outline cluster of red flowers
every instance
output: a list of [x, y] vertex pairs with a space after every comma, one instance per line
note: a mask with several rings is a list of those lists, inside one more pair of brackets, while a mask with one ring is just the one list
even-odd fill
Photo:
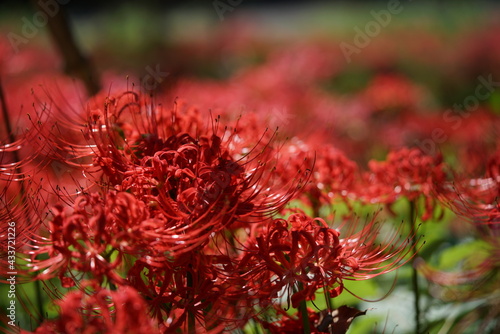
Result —
[[[402, 198], [410, 202], [418, 221], [426, 221], [438, 217], [443, 206], [468, 219], [489, 244], [488, 257], [472, 269], [455, 274], [442, 273], [420, 258], [414, 264], [428, 280], [441, 285], [474, 284], [500, 268], [500, 208], [497, 199], [500, 194], [500, 159], [496, 139], [481, 138], [482, 130], [494, 134], [500, 123], [487, 108], [478, 110], [462, 132], [454, 132], [442, 115], [421, 113], [421, 102], [429, 93], [400, 74], [380, 73], [364, 89], [346, 98], [318, 88], [330, 77], [339, 74], [338, 58], [330, 59], [324, 45], [311, 45], [293, 53], [274, 54], [264, 63], [245, 69], [224, 82], [179, 81], [175, 87], [152, 96], [126, 84], [112, 92], [102, 92], [81, 103], [80, 95], [59, 86], [48, 85], [34, 94], [33, 112], [18, 111], [22, 88], [40, 79], [7, 82], [1, 106], [8, 124], [15, 124], [1, 140], [0, 153], [0, 237], [0, 282], [8, 283], [3, 274], [9, 271], [7, 222], [16, 222], [16, 268], [19, 282], [40, 282], [58, 307], [58, 316], [49, 320], [32, 312], [34, 321], [41, 321], [36, 333], [215, 333], [245, 328], [251, 321], [274, 333], [294, 333], [309, 327], [314, 332], [345, 332], [353, 318], [364, 312], [340, 307], [334, 310], [329, 301], [347, 290], [345, 280], [366, 280], [395, 270], [415, 257], [421, 244], [410, 214], [410, 231], [403, 225], [383, 224], [376, 214], [364, 220], [356, 216], [355, 203], [371, 208], [384, 205], [389, 213]], [[450, 147], [461, 147], [455, 157], [462, 167], [454, 171], [437, 152], [427, 152], [408, 143], [432, 137], [433, 128], [446, 129]], [[306, 307], [321, 294], [329, 307], [321, 312]], [[237, 119], [233, 115], [243, 101], [254, 101], [246, 108]], [[384, 161], [371, 160], [377, 150], [388, 152]], [[335, 203], [347, 207], [346, 212], [331, 215]], [[24, 63], [19, 54], [3, 61]], [[190, 103], [173, 96], [172, 92], [192, 99]], [[487, 164], [481, 163], [480, 155], [490, 156]], [[461, 146], [466, 132], [471, 143]], [[9, 73], [0, 66], [0, 76]], [[291, 305], [298, 313], [287, 312]], [[283, 140], [282, 131], [291, 138]]]
[[[331, 162], [350, 163], [331, 148], [316, 159], [323, 177], [310, 175], [309, 164], [314, 164], [314, 158], [293, 154], [294, 144], [282, 143], [267, 131], [259, 134], [255, 118], [244, 116], [232, 126], [222, 126], [220, 117], [204, 118], [198, 110], [178, 101], [170, 110], [133, 91], [127, 91], [116, 96], [94, 97], [87, 107], [87, 122], [62, 131], [53, 131], [64, 123], [55, 115], [34, 121], [32, 131], [48, 146], [32, 158], [40, 164], [22, 166], [6, 163], [2, 165], [4, 172], [30, 168], [32, 175], [15, 180], [3, 173], [6, 189], [29, 186], [19, 198], [12, 194], [12, 200], [4, 206], [5, 218], [31, 226], [18, 240], [18, 254], [25, 262], [22, 268], [27, 280], [38, 280], [66, 288], [77, 287], [76, 291], [63, 296], [55, 289], [62, 315], [57, 320], [45, 321], [38, 332], [134, 332], [138, 325], [143, 333], [153, 327], [164, 333], [178, 330], [217, 332], [242, 325], [252, 318], [256, 319], [270, 307], [280, 307], [276, 301], [285, 298], [296, 309], [301, 302], [314, 299], [318, 290], [327, 289], [331, 298], [341, 294], [344, 279], [367, 279], [392, 270], [406, 262], [410, 237], [399, 242], [396, 233], [386, 246], [377, 241], [379, 235], [374, 218], [356, 233], [355, 220], [347, 218], [339, 230], [320, 218], [310, 218], [298, 208], [292, 213], [285, 206], [309, 189], [321, 190], [326, 181], [328, 193], [345, 188], [328, 180], [355, 169], [339, 171]], [[39, 168], [56, 159], [63, 152], [67, 152], [73, 175], [82, 174], [88, 185], [77, 182], [77, 192], [70, 193], [71, 181], [62, 179], [54, 186], [56, 175], [45, 179], [37, 176], [47, 173]], [[16, 152], [21, 155], [30, 141], [24, 138]], [[137, 318], [125, 318], [126, 311], [138, 314]], [[82, 138], [76, 139], [74, 134], [79, 132]], [[43, 196], [43, 189], [52, 194]]]

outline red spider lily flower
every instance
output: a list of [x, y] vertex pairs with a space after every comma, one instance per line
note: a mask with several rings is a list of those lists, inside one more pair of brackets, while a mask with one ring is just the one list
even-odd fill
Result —
[[[310, 163], [310, 167], [313, 171], [309, 180], [301, 192], [301, 197], [312, 206], [314, 214], [318, 216], [321, 205], [330, 204], [337, 196], [344, 200], [349, 197], [354, 197], [356, 176], [358, 169], [357, 164], [350, 160], [340, 151], [332, 146], [327, 144], [315, 145], [293, 138], [290, 143], [284, 146], [281, 150], [283, 157], [278, 163], [277, 170], [284, 181], [292, 177], [290, 171], [301, 169], [305, 164]], [[313, 157], [311, 152], [314, 152], [314, 160]]]
[[[244, 313], [249, 311], [248, 307], [238, 302], [233, 293], [228, 299], [226, 291], [231, 289], [226, 276], [221, 274], [217, 268], [221, 263], [217, 261], [217, 257], [208, 256], [198, 253], [193, 253], [179, 258], [177, 262], [161, 268], [147, 264], [143, 260], [137, 261], [127, 274], [127, 279], [130, 283], [148, 302], [150, 313], [157, 323], [167, 332], [174, 332], [180, 329], [187, 331], [190, 316], [198, 332], [217, 333], [237, 324], [241, 327], [241, 323], [250, 317]], [[239, 298], [244, 295], [244, 291], [239, 291]]]
[[[42, 190], [37, 179], [43, 177], [45, 173], [39, 172], [47, 166], [48, 161], [47, 157], [43, 154], [48, 144], [37, 138], [36, 131], [28, 130], [16, 140], [14, 142], [0, 145], [0, 178], [1, 192], [2, 196], [0, 202], [2, 221], [12, 220], [28, 224], [20, 230], [28, 232], [39, 227], [34, 223], [37, 219], [27, 219], [26, 213], [31, 218], [36, 206], [41, 206], [44, 204], [43, 200], [37, 201], [35, 199], [40, 197]], [[15, 210], [16, 206], [20, 210]], [[23, 226], [18, 225], [19, 229]]]
[[[225, 129], [219, 134], [219, 120], [205, 133], [196, 110], [187, 109], [183, 116], [177, 116], [176, 110], [164, 111], [159, 107], [147, 115], [150, 110], [136, 93], [128, 92], [117, 98], [110, 97], [104, 101], [103, 110], [91, 109], [84, 140], [86, 144], [77, 139], [74, 145], [60, 138], [53, 138], [41, 128], [37, 131], [63, 150], [72, 147], [75, 157], [94, 157], [94, 165], [75, 164], [89, 180], [94, 180], [98, 193], [82, 189], [80, 196], [64, 195], [56, 186], [60, 202], [52, 207], [50, 219], [40, 219], [46, 229], [31, 238], [33, 244], [22, 253], [28, 262], [27, 267], [40, 281], [59, 276], [64, 288], [79, 284], [80, 278], [91, 277], [99, 285], [109, 284], [118, 288], [131, 284], [150, 304], [151, 313], [164, 330], [187, 328], [215, 332], [250, 318], [248, 304], [245, 300], [246, 290], [238, 291], [228, 282], [243, 281], [235, 272], [234, 260], [227, 255], [238, 256], [238, 250], [225, 251], [241, 242], [231, 235], [254, 221], [264, 221], [277, 212], [290, 200], [303, 181], [294, 180], [283, 188], [273, 187], [275, 174], [270, 165], [274, 150], [270, 142], [264, 143], [259, 141], [250, 149], [238, 142], [243, 140], [236, 129]], [[232, 244], [219, 244], [222, 239], [233, 239]]]
[[500, 181], [499, 174], [500, 156], [497, 151], [488, 161], [485, 165], [485, 173], [479, 177], [467, 177], [459, 174], [455, 174], [453, 184], [445, 184], [439, 195], [440, 200], [461, 218], [471, 222], [485, 243], [483, 255], [475, 254], [470, 262], [465, 262], [460, 269], [454, 272], [446, 272], [438, 270], [422, 259], [418, 259], [416, 266], [429, 281], [437, 285], [434, 291], [438, 298], [446, 300], [469, 300], [491, 294], [491, 291], [498, 289], [498, 279], [497, 274], [500, 263], [500, 243], [498, 238], [500, 234], [500, 206], [498, 199], [500, 192]]
[[422, 89], [416, 86], [408, 79], [394, 75], [389, 75], [385, 74], [376, 76], [364, 92], [363, 97], [374, 111], [378, 112], [383, 111], [388, 111], [395, 114], [397, 112], [401, 109], [404, 111], [415, 109], [418, 107], [418, 102], [423, 99]]
[[104, 112], [98, 112], [95, 108], [91, 113], [97, 113], [89, 120], [88, 138], [95, 142], [95, 163], [100, 166], [106, 178], [102, 181], [107, 187], [132, 193], [136, 198], [148, 204], [152, 216], [160, 226], [151, 228], [159, 239], [164, 251], [177, 255], [201, 247], [208, 242], [210, 236], [235, 222], [270, 215], [280, 210], [291, 198], [302, 182], [297, 181], [283, 190], [271, 187], [272, 169], [268, 164], [272, 150], [269, 143], [262, 145], [258, 143], [254, 150], [235, 152], [233, 142], [238, 141], [237, 130], [226, 129], [222, 136], [218, 134], [219, 119], [206, 134], [196, 110], [187, 108], [183, 112], [183, 116], [179, 116], [176, 109], [167, 111], [145, 105], [142, 97], [129, 91], [117, 98], [108, 98], [104, 104]]
[[[168, 229], [169, 220], [161, 217], [150, 217], [150, 207], [129, 193], [109, 191], [104, 200], [97, 194], [78, 197], [75, 202], [73, 210], [65, 209], [60, 205], [52, 209], [54, 217], [48, 224], [49, 237], [39, 236], [31, 247], [32, 250], [27, 252], [29, 261], [28, 267], [32, 271], [39, 272], [38, 279], [46, 279], [57, 276], [69, 282], [65, 274], [71, 271], [73, 276], [76, 272], [90, 274], [97, 280], [102, 282], [105, 277], [115, 284], [122, 284], [122, 278], [117, 274], [125, 254], [131, 254], [142, 258], [150, 264], [163, 267], [167, 261], [171, 262], [173, 267], [187, 265], [184, 257], [174, 257], [169, 250], [170, 245], [180, 247], [173, 242], [163, 238], [162, 233]], [[47, 259], [39, 259], [38, 255], [48, 255]], [[182, 245], [182, 240], [177, 241]]]
[[445, 166], [440, 155], [434, 157], [426, 155], [417, 148], [405, 148], [389, 153], [386, 161], [379, 162], [373, 160], [369, 162], [370, 173], [365, 175], [366, 181], [366, 194], [361, 196], [369, 203], [383, 203], [390, 204], [400, 197], [405, 197], [410, 201], [414, 201], [422, 197], [425, 205], [425, 211], [421, 217], [424, 221], [431, 218], [437, 203], [434, 196], [439, 190], [439, 185], [443, 184], [446, 178], [445, 171]]
[[420, 258], [416, 261], [415, 265], [418, 270], [430, 282], [444, 288], [442, 289], [431, 289], [434, 293], [441, 292], [438, 298], [445, 300], [466, 300], [479, 297], [482, 294], [491, 292], [488, 281], [496, 280], [493, 273], [500, 263], [498, 261], [498, 254], [496, 254], [496, 265], [494, 260], [490, 259], [486, 259], [482, 261], [473, 268], [464, 269], [454, 272], [447, 272], [438, 270]]
[[450, 302], [455, 302], [477, 300], [483, 300], [471, 313], [481, 313], [486, 310], [488, 315], [480, 320], [486, 324], [493, 320], [498, 319], [499, 314], [497, 306], [497, 299], [492, 298], [492, 294], [500, 288], [499, 282], [500, 254], [500, 241], [497, 236], [489, 236], [484, 238], [485, 244], [481, 249], [476, 251], [467, 258], [460, 262], [455, 270], [450, 271], [440, 270], [420, 258], [415, 262], [416, 267], [432, 285], [430, 291], [433, 296], [442, 300]]
[[[34, 107], [40, 107], [40, 112], [35, 116], [8, 115], [8, 110], [3, 110], [2, 118], [7, 124], [7, 129], [11, 128], [12, 133], [2, 133], [0, 149], [0, 183], [1, 187], [0, 214], [0, 239], [7, 238], [8, 222], [15, 223], [15, 242], [16, 252], [20, 257], [35, 245], [33, 240], [46, 233], [46, 224], [49, 208], [61, 199], [59, 192], [78, 185], [77, 179], [65, 167], [72, 165], [58, 155], [70, 156], [62, 153], [66, 148], [59, 147], [55, 138], [62, 140], [69, 137], [64, 127], [57, 127], [56, 110], [51, 110], [50, 103], [42, 103], [35, 98]], [[30, 270], [19, 266], [17, 270], [22, 271], [23, 279], [28, 279]], [[14, 97], [22, 96], [25, 100], [26, 91], [22, 95], [14, 89]], [[8, 246], [8, 242], [2, 243], [2, 248]], [[9, 123], [15, 120], [16, 127]], [[1, 250], [2, 258], [5, 253]], [[13, 97], [9, 93], [9, 100]], [[12, 109], [19, 110], [18, 106]], [[2, 268], [6, 263], [1, 263]]]
[[458, 179], [450, 186], [448, 191], [441, 194], [440, 199], [453, 211], [462, 218], [466, 219], [475, 225], [478, 231], [486, 236], [494, 236], [498, 237], [500, 234], [500, 205], [498, 201], [498, 197], [500, 193], [500, 183], [494, 178], [464, 178]]
[[[56, 205], [52, 210], [54, 217], [49, 223], [47, 229], [50, 233], [50, 237], [39, 236], [31, 246], [32, 250], [27, 252], [29, 269], [34, 272], [38, 272], [37, 279], [47, 279], [58, 275], [65, 282], [70, 282], [67, 278], [63, 279], [66, 273], [75, 272], [92, 274], [94, 278], [101, 282], [106, 277], [116, 284], [123, 281], [115, 270], [121, 263], [121, 253], [114, 260], [110, 260], [112, 234], [109, 228], [110, 223], [107, 219], [105, 206], [99, 195], [95, 194], [76, 198], [72, 211]], [[48, 259], [39, 259], [37, 255], [48, 254]]]
[[[6, 269], [13, 266], [12, 261], [9, 266], [7, 254], [12, 254], [15, 248], [16, 258], [21, 257], [24, 251], [31, 246], [33, 239], [43, 228], [42, 224], [46, 217], [46, 211], [48, 207], [46, 190], [42, 186], [46, 185], [43, 180], [46, 173], [37, 169], [45, 167], [48, 159], [40, 152], [35, 152], [40, 148], [37, 144], [37, 140], [29, 141], [33, 133], [28, 131], [27, 135], [14, 143], [0, 146], [0, 182], [1, 186], [0, 195], [0, 265], [2, 272], [14, 271]], [[30, 279], [29, 270], [17, 264], [16, 269], [19, 275], [20, 282]]]
[[275, 220], [253, 238], [249, 239], [238, 267], [255, 297], [263, 301], [270, 301], [284, 291], [288, 294], [287, 299], [296, 308], [300, 301], [313, 299], [317, 289], [324, 287], [329, 288], [331, 297], [335, 297], [342, 292], [344, 279], [363, 280], [394, 270], [406, 262], [405, 258], [411, 249], [409, 242], [414, 236], [396, 245], [396, 235], [389, 240], [387, 245], [381, 245], [376, 242], [380, 227], [372, 220], [356, 233], [351, 232], [348, 237], [341, 239], [339, 231], [328, 226], [325, 221], [319, 218], [312, 219], [301, 213], [291, 214], [287, 220], [281, 219]]
[[147, 306], [145, 302], [133, 288], [129, 287], [122, 287], [115, 291], [110, 291], [99, 287], [99, 285], [84, 282], [83, 285], [87, 288], [87, 292], [79, 291], [74, 291], [70, 292], [61, 300], [56, 303], [60, 309], [60, 313], [57, 319], [44, 322], [34, 333], [77, 333], [81, 334], [102, 333], [142, 333], [147, 334], [158, 332], [154, 323], [147, 313]]
[[500, 204], [498, 200], [500, 193], [500, 153], [497, 153], [491, 157], [486, 165], [486, 173], [482, 176], [474, 178], [456, 175], [453, 185], [448, 185], [448, 192], [442, 192], [440, 198], [454, 212], [461, 217], [472, 222], [480, 233], [487, 237], [498, 237], [500, 234]]

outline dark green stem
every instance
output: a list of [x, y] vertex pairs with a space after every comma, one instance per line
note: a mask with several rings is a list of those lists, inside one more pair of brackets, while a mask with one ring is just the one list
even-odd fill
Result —
[[333, 311], [333, 303], [327, 288], [328, 287], [324, 286], [323, 289], [325, 299], [328, 311], [331, 312]]
[[410, 201], [410, 221], [411, 235], [413, 235], [412, 244], [413, 249], [412, 270], [412, 287], [414, 295], [415, 321], [415, 333], [418, 334], [421, 332], [421, 324], [420, 320], [421, 316], [420, 305], [420, 296], [419, 289], [418, 274], [417, 270], [413, 264], [418, 254], [417, 244], [416, 233], [416, 205], [415, 201]]
[[[307, 310], [307, 304], [306, 300], [302, 300], [299, 305], [299, 311], [301, 316], [303, 327], [303, 333], [306, 334], [310, 334], [311, 332], [309, 317]], [[299, 283], [299, 290], [303, 289], [302, 283]]]

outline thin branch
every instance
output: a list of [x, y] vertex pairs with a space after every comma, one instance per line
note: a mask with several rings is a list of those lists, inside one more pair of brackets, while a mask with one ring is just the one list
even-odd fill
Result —
[[58, 10], [53, 13], [46, 13], [40, 1], [32, 0], [37, 9], [47, 14], [48, 18], [48, 22], [47, 25], [53, 40], [60, 52], [65, 62], [65, 73], [71, 76], [81, 79], [84, 83], [89, 94], [92, 95], [96, 94], [100, 89], [100, 85], [93, 67], [89, 61], [81, 52], [76, 44], [63, 6], [59, 6]]

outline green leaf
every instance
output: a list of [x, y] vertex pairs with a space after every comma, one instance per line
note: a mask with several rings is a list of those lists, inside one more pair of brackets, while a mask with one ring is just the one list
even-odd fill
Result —
[[489, 254], [488, 249], [488, 245], [485, 241], [481, 240], [476, 240], [472, 241], [467, 241], [454, 246], [450, 247], [443, 251], [439, 260], [439, 268], [444, 270], [449, 269], [460, 267], [463, 262], [466, 262], [469, 266], [473, 266], [483, 261]]

